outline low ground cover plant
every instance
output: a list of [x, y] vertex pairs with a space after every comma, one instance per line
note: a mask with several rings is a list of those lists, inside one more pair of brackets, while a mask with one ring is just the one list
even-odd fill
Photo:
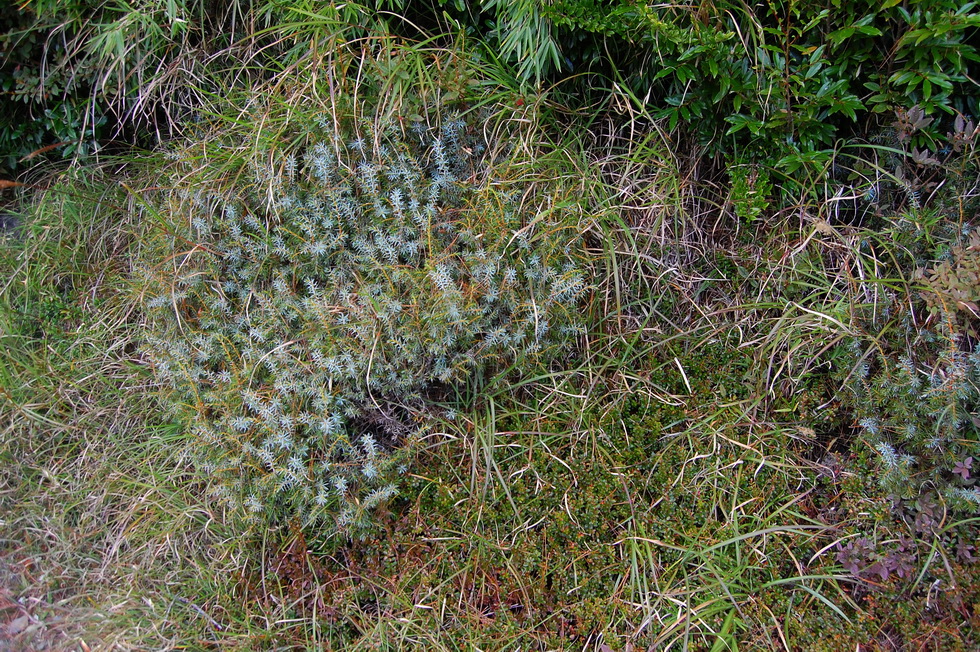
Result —
[[149, 271], [145, 295], [150, 327], [149, 353], [158, 376], [169, 388], [176, 415], [195, 436], [191, 456], [214, 480], [215, 493], [244, 516], [297, 517], [304, 523], [354, 530], [367, 526], [372, 509], [396, 495], [398, 476], [407, 472], [411, 449], [426, 427], [425, 411], [438, 399], [472, 376], [545, 363], [569, 347], [581, 325], [576, 309], [588, 283], [582, 269], [584, 219], [577, 205], [564, 204], [560, 186], [524, 183], [517, 163], [499, 142], [487, 142], [474, 121], [450, 115], [440, 124], [352, 123], [327, 106], [328, 115], [350, 128], [337, 135], [321, 127], [301, 136], [307, 144], [271, 166], [262, 165], [221, 191], [195, 181], [172, 191], [152, 208], [166, 225], [165, 244], [144, 262]]

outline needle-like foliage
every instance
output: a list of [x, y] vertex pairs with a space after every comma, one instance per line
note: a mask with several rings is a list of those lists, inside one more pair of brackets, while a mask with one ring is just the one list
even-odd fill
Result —
[[313, 137], [301, 161], [290, 158], [279, 173], [262, 168], [256, 174], [277, 192], [271, 203], [249, 191], [191, 194], [177, 190], [167, 201], [189, 212], [187, 223], [149, 277], [146, 307], [152, 318], [148, 349], [180, 421], [196, 435], [192, 457], [212, 479], [216, 495], [247, 517], [297, 515], [308, 523], [334, 522], [343, 530], [365, 526], [372, 509], [396, 494], [396, 480], [420, 425], [420, 410], [435, 389], [464, 380], [475, 370], [550, 357], [574, 336], [576, 305], [587, 284], [578, 264], [581, 238], [575, 214], [544, 198], [524, 198], [522, 184], [505, 181], [506, 163], [486, 161], [476, 130], [456, 117], [406, 137], [397, 130], [362, 124], [362, 138]]

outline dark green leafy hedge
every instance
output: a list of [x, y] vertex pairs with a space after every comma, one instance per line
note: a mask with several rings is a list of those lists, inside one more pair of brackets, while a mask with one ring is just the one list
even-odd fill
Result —
[[[936, 121], [922, 140], [935, 145], [955, 114], [977, 115], [976, 63], [980, 14], [975, 3], [960, 3], [952, 0], [819, 2], [805, 1], [763, 3], [699, 2], [677, 5], [624, 0], [610, 3], [587, 0], [526, 1], [514, 3], [485, 2], [496, 20], [493, 47], [514, 60], [525, 79], [535, 80], [591, 71], [626, 84], [647, 103], [651, 114], [693, 135], [713, 153], [750, 154], [792, 170], [813, 159], [813, 153], [831, 147], [837, 139], [875, 132], [879, 116], [890, 116], [899, 108], [921, 107], [927, 115], [950, 118]], [[594, 87], [606, 84], [587, 74], [581, 83]]]

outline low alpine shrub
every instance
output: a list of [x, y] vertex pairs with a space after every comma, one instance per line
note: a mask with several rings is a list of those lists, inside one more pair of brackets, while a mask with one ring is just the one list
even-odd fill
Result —
[[177, 416], [191, 434], [190, 457], [212, 478], [215, 495], [246, 519], [286, 517], [351, 533], [369, 524], [372, 511], [397, 493], [397, 476], [406, 470], [412, 442], [424, 426], [425, 405], [439, 393], [475, 373], [548, 360], [574, 340], [577, 304], [587, 284], [581, 266], [579, 215], [552, 198], [535, 196], [505, 155], [490, 156], [473, 127], [453, 117], [437, 127], [394, 128], [361, 123], [349, 138], [312, 134], [305, 152], [285, 157], [278, 167], [259, 166], [253, 186], [240, 179], [231, 191], [177, 190], [165, 197], [159, 209], [171, 231], [148, 277], [145, 297], [151, 330], [147, 350]]

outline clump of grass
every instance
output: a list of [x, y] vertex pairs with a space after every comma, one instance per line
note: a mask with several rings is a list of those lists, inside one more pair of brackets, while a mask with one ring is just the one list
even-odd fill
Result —
[[134, 355], [138, 324], [128, 285], [127, 253], [139, 227], [125, 219], [125, 194], [109, 189], [100, 169], [52, 177], [48, 188], [23, 207], [19, 230], [2, 243], [4, 279], [2, 320], [5, 361], [0, 379], [3, 421], [2, 531], [4, 568], [11, 580], [6, 589], [18, 610], [3, 612], [7, 622], [26, 617], [28, 624], [13, 637], [15, 644], [94, 644], [153, 639], [122, 615], [145, 610], [158, 624], [166, 621], [167, 595], [196, 562], [183, 555], [219, 538], [208, 532], [211, 515], [197, 507], [194, 482], [173, 462], [172, 432], [161, 428], [152, 403], [145, 402], [145, 378]]

